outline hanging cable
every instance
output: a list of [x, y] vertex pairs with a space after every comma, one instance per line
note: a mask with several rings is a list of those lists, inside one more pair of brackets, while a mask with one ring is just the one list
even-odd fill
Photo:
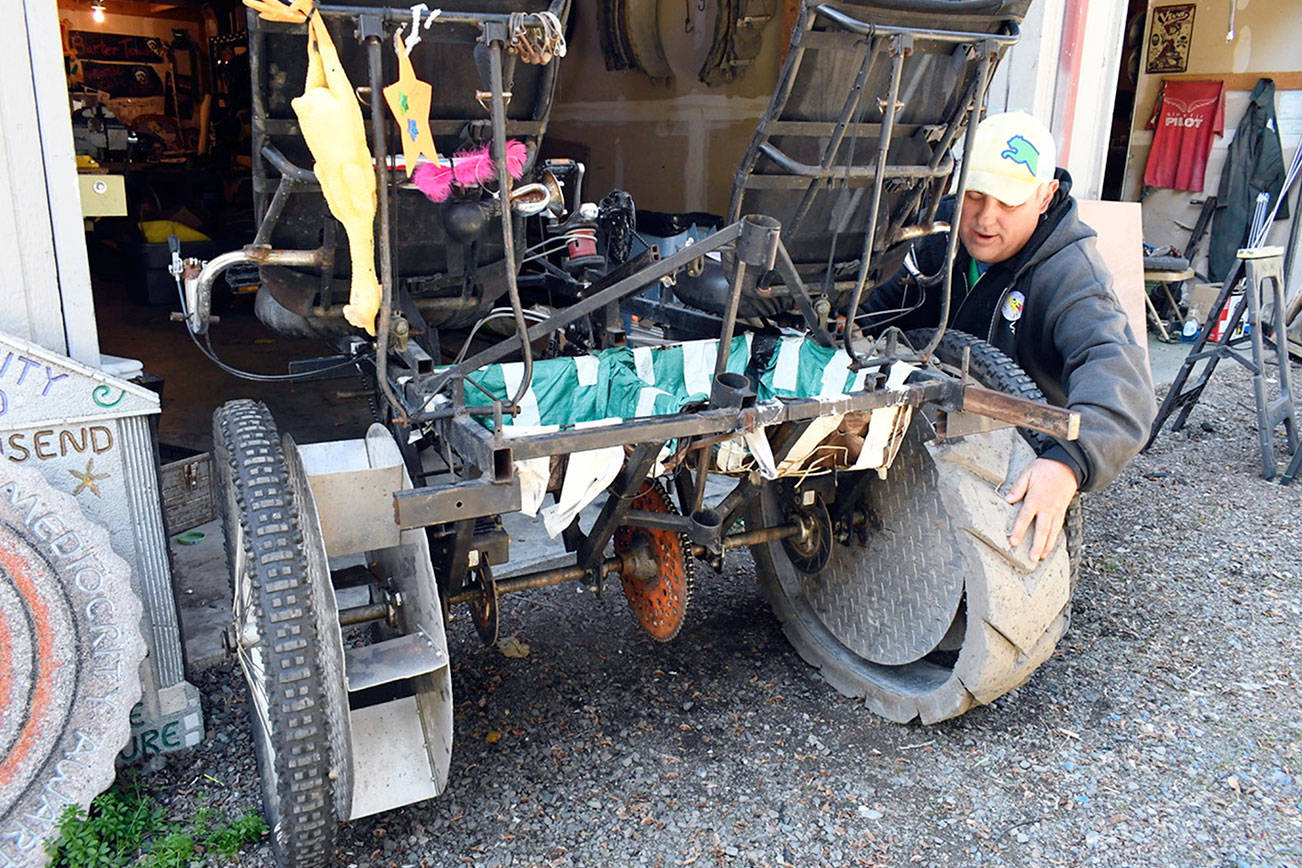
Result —
[[[371, 357], [370, 353], [359, 355], [349, 360], [309, 372], [282, 374], [263, 374], [241, 370], [223, 362], [212, 348], [210, 335], [205, 334], [202, 344], [192, 330], [186, 325], [186, 332], [198, 350], [221, 370], [235, 377], [256, 382], [291, 382], [315, 379], [322, 374], [354, 366], [359, 366], [361, 362]], [[190, 314], [183, 287], [183, 278], [178, 274], [175, 278], [184, 321], [188, 323]]]

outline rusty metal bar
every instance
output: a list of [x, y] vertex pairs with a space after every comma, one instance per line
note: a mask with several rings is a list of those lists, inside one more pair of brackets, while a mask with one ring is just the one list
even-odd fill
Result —
[[[588, 572], [582, 568], [577, 566], [569, 566], [499, 580], [495, 582], [498, 595], [552, 586], [582, 579]], [[623, 558], [616, 556], [605, 560], [595, 567], [603, 577], [623, 569]], [[480, 595], [478, 591], [465, 591], [451, 596], [446, 600], [449, 606], [477, 599]]]
[[389, 612], [389, 607], [387, 603], [381, 602], [339, 610], [339, 625], [348, 626], [380, 620], [388, 618]]
[[[498, 580], [495, 585], [499, 595], [552, 586], [582, 579], [588, 573], [580, 566], [569, 566]], [[800, 531], [798, 524], [745, 532], [725, 537], [723, 541], [725, 550], [775, 541], [797, 535]], [[595, 567], [602, 577], [624, 570], [624, 560], [620, 555], [605, 559]], [[479, 591], [464, 591], [446, 598], [449, 606], [472, 601], [479, 597]], [[706, 552], [705, 546], [695, 545], [690, 548], [691, 555], [699, 557]]]
[[1067, 440], [1078, 439], [1080, 427], [1080, 413], [999, 392], [979, 386], [969, 384], [965, 387], [962, 406], [963, 411], [972, 412], [1023, 427], [1031, 428], [1057, 438]]
[[[802, 531], [798, 525], [787, 525], [770, 528], [766, 528], [725, 536], [723, 540], [723, 548], [730, 549], [750, 546], [776, 541], [798, 535]], [[692, 555], [699, 557], [706, 553], [705, 547], [700, 545], [693, 545]]]

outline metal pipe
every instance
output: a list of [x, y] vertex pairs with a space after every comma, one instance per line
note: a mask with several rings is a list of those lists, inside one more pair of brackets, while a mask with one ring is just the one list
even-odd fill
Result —
[[878, 143], [877, 162], [871, 201], [855, 286], [847, 312], [843, 344], [845, 351], [853, 361], [853, 367], [862, 368], [864, 364], [853, 347], [851, 338], [854, 330], [855, 316], [860, 303], [872, 258], [873, 244], [882, 197], [889, 149], [897, 108], [904, 61], [913, 44], [906, 38], [895, 36], [892, 40], [892, 66], [887, 101]]
[[493, 157], [497, 172], [499, 199], [502, 203], [501, 227], [504, 250], [504, 266], [508, 294], [521, 344], [523, 371], [517, 391], [508, 404], [512, 407], [519, 406], [532, 382], [532, 346], [526, 338], [528, 325], [525, 319], [517, 282], [513, 232], [513, 219], [508, 202], [511, 181], [506, 161], [505, 109], [502, 61], [503, 43], [500, 39], [494, 39], [489, 46], [490, 58], [491, 109], [493, 130]]
[[343, 626], [350, 626], [389, 618], [389, 607], [387, 603], [381, 602], [339, 610], [338, 614], [339, 624]]
[[789, 174], [804, 178], [812, 178], [816, 180], [861, 180], [883, 176], [895, 178], [919, 178], [924, 179], [942, 177], [950, 173], [953, 167], [953, 160], [946, 156], [936, 166], [906, 165], [883, 165], [877, 168], [847, 166], [825, 167], [796, 161], [775, 146], [766, 142], [758, 148], [766, 157], [772, 160]]
[[273, 145], [268, 144], [259, 149], [262, 155], [283, 177], [301, 185], [311, 185], [319, 183], [314, 171], [296, 165], [287, 158]]
[[[964, 158], [961, 163], [954, 212], [951, 219], [952, 230], [949, 235], [946, 251], [941, 297], [941, 309], [937, 328], [932, 338], [920, 354], [925, 359], [932, 354], [940, 342], [947, 328], [952, 299], [953, 267], [957, 252], [961, 215], [970, 160], [965, 157], [972, 153], [976, 131], [982, 107], [980, 99], [973, 99], [969, 112], [964, 142]], [[993, 60], [996, 49], [992, 43], [986, 43], [981, 46], [982, 57], [977, 82], [987, 81], [993, 67]]]
[[[723, 537], [723, 549], [731, 549], [771, 542], [799, 535], [801, 531], [800, 525], [788, 525], [769, 528], [763, 528]], [[692, 554], [698, 557], [705, 553], [705, 546], [692, 546]]]
[[261, 164], [263, 148], [267, 141], [266, 119], [267, 113], [263, 92], [264, 80], [263, 57], [265, 49], [265, 33], [259, 16], [253, 16], [248, 25], [248, 50], [249, 54], [251, 114], [250, 119], [252, 172], [256, 206], [260, 206], [265, 199], [265, 186], [267, 179], [265, 169]]
[[[588, 572], [579, 566], [570, 566], [502, 579], [495, 582], [498, 595], [557, 585], [582, 579]], [[616, 556], [605, 560], [596, 566], [603, 577], [623, 569], [623, 558]], [[477, 599], [481, 594], [477, 591], [464, 591], [447, 598], [448, 606]]]
[[734, 272], [729, 290], [728, 304], [725, 311], [717, 355], [715, 371], [716, 376], [726, 371], [730, 350], [730, 344], [733, 336], [742, 288], [744, 284], [747, 267], [746, 263], [738, 257], [735, 262]]
[[385, 126], [385, 114], [379, 105], [383, 87], [382, 62], [382, 43], [379, 35], [372, 34], [366, 37], [368, 67], [371, 101], [369, 106], [378, 198], [380, 271], [382, 295], [376, 331], [377, 339], [375, 362], [378, 387], [395, 413], [394, 422], [400, 425], [407, 424], [409, 418], [403, 406], [390, 387], [387, 375], [389, 334], [393, 296], [392, 246], [389, 207], [389, 173], [387, 167], [387, 146]]
[[[552, 586], [582, 579], [588, 572], [579, 566], [557, 568], [495, 581], [498, 595]], [[725, 549], [736, 548], [770, 542], [798, 535], [802, 531], [798, 524], [746, 532], [725, 537], [723, 543]], [[615, 556], [606, 559], [595, 567], [603, 577], [625, 569], [624, 557]], [[481, 595], [479, 591], [464, 591], [446, 598], [448, 606], [475, 600]], [[700, 557], [706, 552], [705, 546], [695, 545], [688, 550], [693, 556]]]
[[735, 174], [731, 191], [728, 218], [729, 222], [735, 222], [739, 219], [746, 182], [758, 158], [758, 142], [768, 134], [768, 128], [783, 113], [805, 53], [804, 36], [813, 26], [816, 16], [815, 10], [807, 9], [794, 28], [789, 42], [787, 59], [784, 64], [769, 107], [761, 116], [755, 133]]
[[278, 250], [249, 245], [242, 249], [222, 254], [205, 263], [198, 276], [193, 299], [187, 299], [187, 325], [194, 334], [199, 335], [206, 333], [211, 311], [212, 289], [219, 276], [232, 266], [242, 264], [328, 267], [333, 261], [332, 252], [323, 247], [312, 250]]
[[[539, 125], [538, 137], [545, 136], [550, 117], [551, 106], [554, 98], [555, 84], [559, 77], [559, 57], [554, 57], [542, 68], [538, 89], [540, 97], [536, 106], [533, 118]], [[565, 26], [570, 13], [569, 4], [570, 0], [556, 0], [552, 4], [551, 10]], [[576, 199], [576, 208], [580, 200]]]
[[[860, 21], [827, 5], [821, 4], [815, 8], [818, 14], [832, 21], [844, 29], [857, 34], [870, 37], [881, 35], [896, 36], [912, 36], [922, 40], [949, 43], [960, 43], [992, 39], [1006, 46], [1016, 43], [1020, 37], [1019, 26], [1011, 20], [1003, 22], [1010, 29], [1008, 34], [997, 34], [963, 31], [947, 31], [879, 25]], [[945, 4], [936, 11], [949, 7], [950, 11], [956, 4]]]
[[282, 175], [272, 199], [260, 222], [253, 242], [253, 246], [270, 246], [272, 230], [278, 222], [289, 196], [293, 191], [295, 183], [292, 178]]

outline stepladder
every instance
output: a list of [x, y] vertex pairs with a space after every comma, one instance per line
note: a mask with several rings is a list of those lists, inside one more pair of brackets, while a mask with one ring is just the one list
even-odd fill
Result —
[[[1179, 410], [1171, 430], [1181, 429], [1221, 360], [1228, 357], [1251, 372], [1261, 455], [1261, 474], [1268, 480], [1277, 479], [1278, 471], [1274, 441], [1276, 428], [1283, 427], [1286, 453], [1291, 457], [1282, 481], [1288, 482], [1297, 471], [1299, 448], [1299, 429], [1297, 403], [1293, 390], [1286, 335], [1286, 303], [1282, 268], [1283, 248], [1274, 245], [1239, 249], [1235, 266], [1224, 283], [1192, 347], [1160, 407], [1146, 448], [1151, 445], [1170, 416]], [[1241, 303], [1233, 307], [1222, 327], [1216, 328], [1241, 283], [1243, 296]], [[1198, 363], [1205, 362], [1193, 384], [1185, 387]]]

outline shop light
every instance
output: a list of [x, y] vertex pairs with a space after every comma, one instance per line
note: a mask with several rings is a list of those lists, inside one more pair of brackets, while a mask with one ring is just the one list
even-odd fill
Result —
[[105, 20], [105, 8], [103, 2], [96, 1], [91, 4], [92, 19], [98, 24], [102, 24]]

